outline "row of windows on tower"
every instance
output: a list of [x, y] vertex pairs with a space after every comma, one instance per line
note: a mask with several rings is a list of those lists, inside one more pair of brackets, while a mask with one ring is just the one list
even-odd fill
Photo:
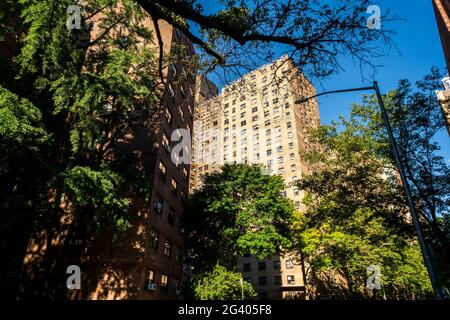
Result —
[[[164, 199], [160, 194], [156, 192], [154, 196], [153, 207], [153, 211], [158, 214], [162, 215], [164, 211], [165, 203]], [[167, 220], [170, 225], [174, 226], [176, 225], [177, 215], [175, 210], [169, 205], [167, 211]], [[184, 226], [181, 218], [179, 218], [178, 225], [179, 232], [184, 235], [185, 231]]]
[[[264, 286], [269, 285], [268, 280], [269, 279], [265, 276], [261, 276], [259, 277], [258, 278], [258, 285], [260, 286]], [[282, 280], [281, 276], [277, 275], [276, 274], [273, 278], [273, 285], [277, 286], [281, 286], [282, 284]], [[286, 278], [288, 284], [293, 285], [295, 284], [295, 275], [287, 275]], [[245, 281], [249, 283], [253, 282], [251, 277], [245, 277], [244, 280]]]
[[[159, 285], [159, 289], [160, 293], [165, 294], [169, 293], [169, 289], [172, 285], [175, 296], [180, 294], [180, 280], [176, 278], [172, 278], [170, 277], [166, 274], [161, 274], [160, 276]], [[148, 270], [147, 274], [146, 289], [148, 291], [152, 292], [157, 291], [157, 281], [156, 277], [157, 275], [155, 270]]]
[[[263, 101], [262, 106], [263, 106], [264, 116], [266, 117], [270, 115], [269, 102], [267, 101]], [[273, 110], [272, 108], [274, 114], [276, 114], [281, 111], [280, 110], [280, 106], [278, 106], [279, 100], [280, 99], [276, 98], [271, 101], [274, 106]], [[258, 110], [257, 102], [254, 102], [253, 105], [251, 112], [253, 113], [257, 113], [259, 109]], [[224, 117], [228, 117], [229, 116], [229, 112], [225, 106], [224, 110]], [[244, 110], [246, 108], [246, 104], [245, 103], [240, 105], [240, 110]], [[289, 102], [285, 102], [284, 106], [287, 110], [290, 106]], [[241, 119], [242, 118], [246, 116], [246, 112], [242, 111], [240, 115]], [[236, 112], [236, 108], [232, 108], [230, 113], [235, 114]], [[217, 117], [217, 113], [212, 116], [213, 119]], [[226, 106], [227, 104], [224, 105]]]
[[[257, 263], [257, 267], [258, 271], [266, 271], [266, 263], [265, 261], [261, 261]], [[251, 262], [247, 262], [249, 263], [243, 263], [243, 272], [248, 272], [252, 271], [252, 266]], [[280, 270], [281, 264], [282, 263], [278, 260], [274, 260], [273, 262], [272, 260], [272, 266], [273, 270]], [[287, 259], [285, 262], [286, 269], [293, 269], [294, 267], [294, 263], [291, 259]]]
[[[273, 119], [274, 123], [278, 123], [281, 119], [280, 116], [275, 116]], [[284, 113], [287, 120], [291, 119], [291, 114], [289, 110], [288, 112]], [[252, 122], [258, 121], [259, 119], [259, 115], [253, 115], [252, 118]], [[275, 115], [279, 113], [280, 111], [280, 107], [279, 109], [278, 107], [273, 109], [273, 114]], [[265, 111], [264, 112], [264, 118], [269, 117], [271, 111], [267, 110]], [[266, 118], [265, 123], [264, 121], [265, 126], [269, 126], [271, 124], [271, 120]], [[241, 126], [245, 126], [247, 124], [247, 120], [242, 120], [240, 124]], [[224, 125], [228, 125], [230, 122], [230, 118], [229, 120], [228, 118], [224, 120]], [[241, 118], [245, 118], [246, 116], [246, 112], [242, 112], [240, 116]], [[212, 126], [216, 126], [218, 125], [218, 121], [214, 121]], [[236, 121], [236, 116], [233, 116], [231, 120], [234, 122]], [[233, 129], [234, 129], [236, 125], [234, 125]]]
[[[173, 245], [172, 241], [167, 238], [164, 242], [163, 245], [162, 251], [165, 256], [169, 258], [171, 258], [174, 254], [175, 258], [175, 262], [178, 264], [182, 264], [182, 252], [180, 248], [174, 245]], [[153, 229], [150, 232], [150, 247], [156, 251], [159, 251], [160, 241], [160, 234], [157, 230]], [[175, 251], [174, 253], [172, 252]]]

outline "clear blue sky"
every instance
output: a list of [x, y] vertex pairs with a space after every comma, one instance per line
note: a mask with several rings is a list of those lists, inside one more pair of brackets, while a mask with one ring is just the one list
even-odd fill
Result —
[[[373, 80], [378, 80], [381, 92], [383, 93], [396, 88], [399, 79], [408, 79], [413, 83], [423, 77], [433, 65], [445, 70], [445, 62], [431, 0], [380, 0], [379, 3], [382, 13], [390, 9], [394, 15], [407, 19], [404, 21], [390, 22], [384, 25], [388, 29], [394, 30], [396, 34], [393, 38], [398, 50], [392, 50], [387, 56], [374, 61], [378, 65], [382, 65], [373, 79], [363, 81], [359, 67], [348, 61], [341, 61], [345, 70], [320, 83], [313, 80], [318, 92], [331, 90], [365, 86]], [[337, 120], [339, 115], [348, 115], [352, 103], [361, 101], [362, 93], [355, 92], [351, 93], [337, 94], [319, 97], [319, 107], [322, 123], [328, 124], [333, 120]], [[450, 162], [450, 139], [446, 131], [443, 130], [436, 136], [441, 148], [441, 154]], [[206, 10], [217, 11], [219, 0], [212, 1], [201, 1]]]

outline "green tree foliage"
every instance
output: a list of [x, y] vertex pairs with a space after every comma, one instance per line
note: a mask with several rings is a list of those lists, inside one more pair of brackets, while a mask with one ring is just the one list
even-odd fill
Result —
[[328, 76], [341, 68], [339, 59], [350, 56], [361, 62], [364, 67], [375, 68], [370, 59], [384, 54], [382, 44], [389, 46], [391, 42], [387, 22], [395, 19], [387, 8], [383, 8], [383, 28], [367, 29], [367, 21], [370, 16], [367, 12], [368, 6], [375, 4], [370, 0], [350, 1], [323, 1], [301, 0], [264, 1], [256, 0], [239, 1], [231, 0], [219, 1], [216, 6], [205, 7], [203, 1], [197, 0], [184, 1], [168, 0], [136, 0], [148, 12], [154, 16], [170, 22], [185, 34], [193, 43], [197, 44], [207, 71], [213, 70], [218, 66], [223, 67], [225, 81], [231, 80], [228, 71], [235, 72], [244, 69], [251, 70], [265, 62], [274, 60], [281, 50], [292, 58], [302, 70], [313, 76], [321, 77]]
[[294, 207], [291, 201], [282, 196], [284, 185], [282, 178], [278, 176], [271, 176], [263, 174], [260, 167], [240, 164], [234, 165], [227, 164], [222, 167], [222, 171], [205, 176], [203, 187], [190, 197], [185, 219], [186, 223], [188, 254], [190, 262], [198, 271], [209, 270], [217, 263], [221, 264], [230, 269], [235, 267], [237, 256], [249, 253], [262, 258], [276, 254], [290, 247], [290, 227], [293, 220]]
[[[150, 175], [146, 158], [137, 155], [151, 151], [153, 144], [152, 136], [157, 122], [160, 93], [157, 89], [157, 59], [150, 45], [152, 38], [150, 29], [144, 25], [145, 13], [135, 1], [125, 0], [118, 7], [116, 1], [104, 0], [85, 1], [81, 6], [82, 30], [69, 30], [66, 24], [68, 6], [75, 4], [68, 0], [55, 1], [51, 0], [35, 1], [2, 1], [0, 19], [1, 45], [10, 45], [11, 53], [0, 57], [0, 101], [1, 189], [0, 202], [7, 203], [12, 214], [41, 215], [46, 219], [57, 213], [62, 202], [70, 203], [76, 217], [88, 225], [92, 231], [107, 229], [117, 236], [129, 228], [131, 221], [127, 214], [131, 197], [138, 197], [148, 202]], [[149, 133], [144, 149], [136, 152], [138, 148], [126, 138], [138, 131]], [[90, 18], [95, 21], [94, 33], [89, 26]]]
[[254, 297], [256, 294], [250, 283], [242, 280], [242, 274], [237, 272], [229, 271], [223, 266], [217, 264], [212, 271], [203, 273], [198, 275], [191, 280], [193, 283], [195, 298], [201, 300], [238, 300]]
[[[415, 83], [415, 87], [407, 80], [399, 81], [398, 88], [388, 93], [384, 98], [385, 103], [393, 129], [400, 155], [413, 196], [416, 208], [420, 214], [424, 231], [429, 244], [432, 245], [441, 283], [445, 287], [450, 287], [449, 263], [450, 259], [450, 229], [448, 228], [450, 211], [450, 166], [439, 152], [440, 146], [436, 138], [440, 133], [446, 135], [444, 119], [442, 115], [440, 104], [434, 91], [442, 89], [441, 79], [444, 75], [434, 66], [429, 73], [423, 79]], [[377, 140], [385, 146], [378, 151], [387, 158], [391, 156], [387, 143], [380, 114], [375, 107], [376, 103], [373, 97], [366, 99], [364, 104], [355, 107], [355, 111], [366, 119], [369, 127], [373, 129]]]
[[[360, 108], [354, 105], [349, 121], [343, 118], [329, 126], [322, 126], [314, 133], [314, 137], [321, 145], [321, 149], [302, 155], [317, 169], [313, 174], [304, 176], [298, 183], [298, 187], [308, 192], [308, 196], [304, 200], [310, 209], [300, 215], [295, 228], [299, 233], [299, 246], [306, 262], [309, 282], [314, 286], [319, 284], [319, 278], [331, 294], [342, 296], [356, 296], [371, 297], [375, 294], [381, 297], [383, 293], [379, 291], [371, 292], [366, 286], [367, 268], [372, 265], [380, 266], [383, 290], [388, 298], [423, 298], [433, 293], [415, 236], [414, 231], [409, 221], [402, 189], [391, 160], [379, 151], [389, 147], [384, 139], [378, 139], [380, 134], [368, 119], [372, 117], [379, 117], [378, 110], [373, 107]], [[345, 284], [336, 280], [339, 274], [344, 277], [348, 285], [348, 292]]]

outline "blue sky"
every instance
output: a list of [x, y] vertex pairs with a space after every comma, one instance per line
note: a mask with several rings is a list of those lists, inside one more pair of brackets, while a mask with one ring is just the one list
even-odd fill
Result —
[[[396, 34], [393, 38], [400, 52], [392, 50], [388, 56], [376, 60], [377, 64], [383, 65], [374, 77], [379, 82], [380, 90], [384, 93], [395, 88], [399, 79], [407, 78], [412, 82], [421, 79], [433, 65], [445, 70], [445, 61], [437, 27], [433, 8], [431, 0], [382, 0], [380, 6], [382, 11], [390, 8], [394, 14], [406, 18], [406, 21], [400, 21], [393, 23], [389, 23], [388, 28], [395, 30]], [[319, 106], [322, 123], [329, 123], [337, 118], [338, 114], [347, 115], [353, 102], [361, 102], [361, 94], [356, 92], [319, 97]], [[342, 72], [323, 82], [323, 88], [317, 84], [317, 91], [354, 87], [364, 84], [361, 78], [359, 67], [345, 62], [346, 71]], [[441, 152], [446, 159], [450, 161], [450, 139], [445, 129], [437, 134], [437, 139], [441, 147]]]
[[[392, 49], [387, 56], [373, 61], [378, 65], [382, 65], [372, 80], [365, 73], [366, 81], [362, 79], [359, 66], [355, 65], [350, 61], [340, 61], [346, 70], [320, 82], [312, 80], [318, 92], [363, 86], [367, 86], [373, 80], [377, 80], [383, 93], [396, 88], [399, 79], [408, 79], [413, 83], [428, 73], [432, 66], [436, 66], [443, 70], [445, 69], [445, 62], [437, 28], [434, 12], [431, 0], [378, 0], [382, 13], [389, 9], [393, 14], [407, 20], [386, 23], [383, 26], [396, 32], [393, 38], [398, 50]], [[364, 92], [354, 92], [352, 93], [337, 94], [319, 97], [319, 109], [322, 123], [327, 124], [333, 120], [337, 120], [340, 114], [347, 116], [353, 102], [361, 102], [361, 97]], [[437, 136], [437, 140], [441, 148], [441, 154], [450, 162], [450, 139], [444, 128]], [[207, 11], [217, 11], [217, 0], [215, 1], [201, 1]]]

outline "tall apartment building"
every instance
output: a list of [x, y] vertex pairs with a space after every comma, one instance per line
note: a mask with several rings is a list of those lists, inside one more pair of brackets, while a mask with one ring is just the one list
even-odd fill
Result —
[[[220, 169], [223, 163], [250, 163], [261, 164], [268, 173], [281, 175], [286, 182], [285, 196], [293, 200], [298, 210], [304, 209], [301, 202], [304, 193], [290, 184], [311, 170], [300, 157], [300, 153], [316, 146], [309, 141], [307, 131], [319, 124], [318, 102], [314, 99], [302, 105], [294, 105], [295, 101], [303, 97], [314, 95], [316, 90], [288, 57], [284, 56], [271, 63], [263, 66], [245, 75], [233, 83], [223, 88], [218, 96], [202, 102], [197, 106], [194, 124], [194, 140], [193, 161], [196, 165], [196, 171], [192, 171], [191, 182], [192, 190], [201, 187], [203, 175]], [[257, 261], [255, 257], [239, 257], [238, 262], [238, 269], [252, 284], [262, 298], [266, 297], [272, 299], [302, 297], [304, 293], [304, 282], [300, 257], [288, 254], [286, 257], [271, 257], [263, 261]]]
[[[174, 62], [163, 69], [164, 79], [167, 83], [167, 89], [163, 96], [159, 124], [155, 132], [149, 132], [150, 128], [138, 127], [127, 135], [127, 146], [116, 150], [117, 154], [142, 154], [142, 163], [150, 173], [149, 180], [150, 190], [150, 206], [139, 199], [132, 199], [130, 214], [133, 218], [133, 226], [129, 237], [117, 243], [112, 243], [109, 235], [101, 235], [94, 239], [74, 238], [68, 239], [66, 230], [71, 228], [70, 214], [61, 217], [60, 225], [55, 226], [54, 230], [43, 230], [36, 234], [30, 242], [24, 260], [24, 268], [26, 277], [24, 291], [33, 295], [75, 299], [175, 299], [180, 297], [180, 288], [183, 277], [182, 259], [184, 246], [183, 211], [183, 202], [188, 193], [190, 169], [188, 164], [175, 165], [171, 159], [171, 149], [176, 142], [171, 142], [171, 136], [174, 130], [182, 128], [192, 132], [195, 85], [195, 77], [186, 77], [182, 63]], [[194, 55], [194, 48], [186, 36], [164, 21], [158, 21], [164, 45], [164, 53], [168, 54], [179, 44], [184, 45], [190, 55]], [[66, 288], [67, 270], [68, 265], [76, 265], [80, 267], [82, 279], [80, 290], [70, 290]], [[148, 16], [144, 24], [153, 29], [153, 23]], [[157, 47], [158, 43], [155, 38], [153, 46]], [[97, 32], [94, 26], [91, 35]]]
[[432, 0], [437, 22], [438, 28], [447, 65], [450, 74], [450, 0]]

